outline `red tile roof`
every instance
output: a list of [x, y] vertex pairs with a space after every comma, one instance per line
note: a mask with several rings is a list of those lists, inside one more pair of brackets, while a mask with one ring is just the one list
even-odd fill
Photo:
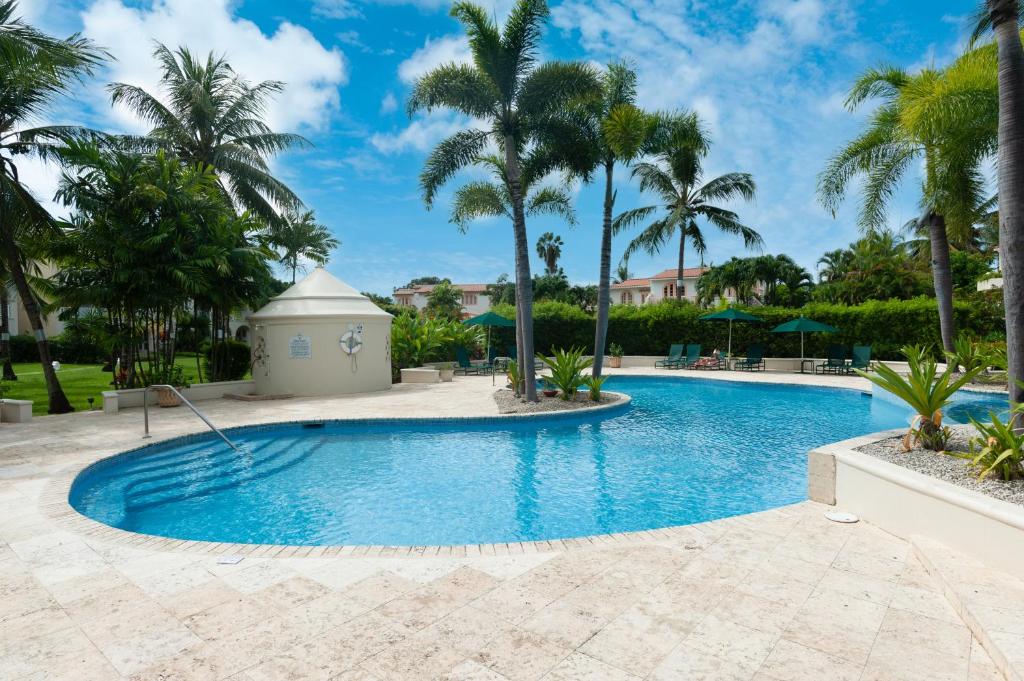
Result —
[[[485, 293], [489, 284], [452, 284], [452, 287], [460, 290], [465, 293]], [[395, 295], [422, 293], [423, 294], [429, 294], [433, 289], [435, 285], [420, 285], [410, 289], [406, 288], [398, 289], [394, 291]]]
[[[673, 280], [677, 279], [678, 268], [668, 269], [648, 278], [633, 278], [620, 283], [612, 284], [612, 288], [649, 288], [651, 280]], [[684, 268], [684, 278], [697, 278], [710, 268], [705, 267], [697, 267], [693, 268]]]
[[650, 284], [650, 279], [643, 279], [633, 278], [621, 282], [612, 284], [611, 288], [649, 288]]

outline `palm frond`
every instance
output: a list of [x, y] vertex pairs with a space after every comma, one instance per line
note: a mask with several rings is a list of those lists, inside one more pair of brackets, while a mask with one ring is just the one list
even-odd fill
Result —
[[453, 198], [450, 222], [457, 225], [461, 232], [466, 232], [471, 221], [484, 217], [498, 217], [505, 216], [511, 219], [510, 202], [507, 191], [503, 187], [490, 182], [477, 181], [465, 184], [457, 189]]
[[487, 144], [488, 134], [480, 130], [470, 129], [458, 132], [439, 143], [428, 157], [420, 176], [420, 186], [423, 193], [424, 201], [428, 208], [431, 207], [437, 191], [459, 170], [475, 162]]

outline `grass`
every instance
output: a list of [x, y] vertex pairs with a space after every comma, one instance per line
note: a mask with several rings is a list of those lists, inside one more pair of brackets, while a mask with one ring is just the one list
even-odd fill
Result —
[[[90, 408], [87, 401], [89, 397], [95, 398], [93, 409], [102, 409], [102, 391], [111, 390], [112, 372], [102, 372], [102, 365], [63, 364], [57, 376], [66, 395], [76, 410], [86, 410]], [[33, 415], [46, 415], [48, 406], [48, 397], [40, 363], [15, 363], [14, 368], [19, 380], [11, 382], [2, 382], [3, 397], [11, 399], [33, 400]], [[195, 355], [178, 355], [175, 363], [181, 366], [189, 383], [195, 382], [197, 374]]]

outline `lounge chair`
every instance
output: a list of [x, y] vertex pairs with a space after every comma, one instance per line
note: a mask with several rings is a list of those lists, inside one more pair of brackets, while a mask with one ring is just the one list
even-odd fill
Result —
[[700, 354], [701, 348], [701, 344], [691, 344], [687, 346], [685, 358], [679, 362], [679, 367], [685, 369], [692, 369], [701, 359]]
[[[508, 355], [511, 360], [518, 362], [517, 357], [517, 350], [516, 346], [512, 345], [508, 349]], [[534, 362], [534, 366], [535, 370], [542, 370], [546, 365], [540, 360], [535, 358]]]
[[664, 359], [658, 360], [655, 363], [655, 368], [675, 368], [683, 360], [684, 344], [672, 344], [669, 353]]
[[845, 373], [852, 374], [854, 369], [859, 369], [863, 371], [871, 371], [871, 353], [872, 347], [870, 346], [853, 346], [852, 351], [852, 360], [844, 369]]
[[747, 371], [761, 371], [765, 370], [764, 352], [764, 344], [754, 344], [748, 348], [746, 356], [736, 361], [734, 368], [738, 370]]
[[702, 358], [695, 363], [692, 368], [702, 370], [724, 370], [728, 367], [724, 353], [715, 350], [710, 356]]
[[815, 374], [838, 373], [843, 373], [846, 369], [846, 360], [847, 356], [846, 347], [838, 344], [831, 344], [827, 350], [827, 357], [826, 361], [815, 366]]
[[490, 372], [492, 368], [490, 364], [474, 364], [470, 359], [468, 353], [465, 348], [456, 348], [455, 352], [458, 365], [455, 370], [456, 375], [461, 373], [465, 375], [486, 373]]

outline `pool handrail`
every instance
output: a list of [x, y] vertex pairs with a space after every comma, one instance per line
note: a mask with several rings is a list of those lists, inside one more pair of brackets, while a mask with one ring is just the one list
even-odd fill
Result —
[[197, 416], [214, 432], [226, 443], [234, 450], [238, 451], [239, 447], [228, 438], [176, 388], [170, 385], [164, 384], [153, 384], [145, 388], [143, 397], [144, 415], [144, 439], [150, 438], [149, 427], [149, 410], [148, 397], [150, 389], [166, 389], [171, 391]]

